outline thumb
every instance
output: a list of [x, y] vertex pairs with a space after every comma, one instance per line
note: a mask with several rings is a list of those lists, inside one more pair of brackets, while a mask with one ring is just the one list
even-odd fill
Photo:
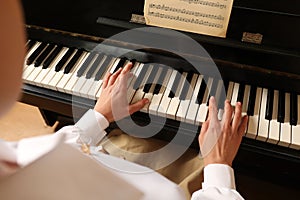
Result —
[[138, 111], [144, 107], [148, 102], [149, 104], [149, 100], [147, 98], [143, 98], [145, 99], [140, 100], [133, 104], [129, 105], [129, 113], [132, 114]]

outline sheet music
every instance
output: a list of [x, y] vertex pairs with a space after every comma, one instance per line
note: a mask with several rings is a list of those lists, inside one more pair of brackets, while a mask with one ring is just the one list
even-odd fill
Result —
[[144, 15], [146, 20], [146, 24], [156, 26], [197, 33], [214, 36], [222, 37], [226, 37], [226, 34], [233, 3], [233, 0], [145, 0], [144, 9]]

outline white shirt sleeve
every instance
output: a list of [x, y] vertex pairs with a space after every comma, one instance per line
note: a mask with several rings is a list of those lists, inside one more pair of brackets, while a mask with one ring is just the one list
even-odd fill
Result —
[[216, 199], [229, 200], [235, 199], [236, 200], [243, 200], [243, 197], [236, 191], [234, 173], [233, 169], [229, 166], [224, 164], [208, 164], [204, 169], [204, 181], [202, 184], [202, 189], [197, 191], [193, 193], [192, 198], [192, 200], [212, 200]]
[[76, 124], [72, 126], [66, 126], [60, 129], [60, 130], [53, 134], [21, 139], [20, 141], [16, 142], [10, 142], [0, 141], [0, 160], [18, 163], [21, 166], [25, 166], [29, 164], [50, 151], [57, 146], [60, 142], [72, 143], [76, 143], [79, 136], [81, 134], [85, 135], [91, 138], [91, 145], [97, 144], [106, 134], [105, 129], [108, 127], [109, 123], [103, 115], [91, 109], [86, 112]]
[[105, 117], [101, 114], [95, 111], [95, 110], [89, 109], [74, 126], [66, 126], [61, 129], [57, 132], [54, 134], [64, 134], [66, 138], [65, 141], [67, 143], [76, 143], [77, 140], [80, 134], [86, 135], [87, 136], [91, 138], [91, 145], [95, 145], [100, 142], [100, 141], [106, 134], [105, 129], [108, 127], [109, 123]]

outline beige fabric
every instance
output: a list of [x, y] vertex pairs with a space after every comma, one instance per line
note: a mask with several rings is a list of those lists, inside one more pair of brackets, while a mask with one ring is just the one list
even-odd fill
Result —
[[[159, 149], [163, 147], [168, 142], [152, 138], [145, 139], [137, 138], [131, 136], [126, 134], [119, 129], [115, 129], [110, 132], [107, 138], [100, 143], [105, 151], [111, 155], [124, 158], [124, 159], [155, 169], [162, 160], [158, 159], [152, 160], [142, 159], [138, 153], [142, 153], [151, 152]], [[197, 190], [201, 188], [201, 184], [203, 180], [203, 161], [199, 158], [197, 150], [192, 149], [188, 149], [182, 156], [175, 161], [169, 165], [156, 171], [177, 184], [185, 191], [187, 199], [190, 199], [192, 193]]]

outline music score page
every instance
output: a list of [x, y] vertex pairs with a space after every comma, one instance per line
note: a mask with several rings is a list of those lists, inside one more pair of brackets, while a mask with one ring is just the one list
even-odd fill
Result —
[[226, 34], [233, 3], [233, 0], [145, 0], [144, 9], [144, 15], [147, 25], [149, 25], [185, 31], [214, 36], [221, 37], [226, 37]]

